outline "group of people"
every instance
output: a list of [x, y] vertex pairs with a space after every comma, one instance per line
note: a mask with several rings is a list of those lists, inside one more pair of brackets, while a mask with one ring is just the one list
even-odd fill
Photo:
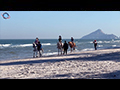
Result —
[[33, 49], [34, 53], [33, 51], [33, 56], [35, 59], [35, 55], [36, 53], [36, 57], [41, 57], [43, 52], [43, 49], [41, 44], [38, 38], [37, 37], [34, 43], [33, 41], [33, 45], [34, 51]]
[[[70, 46], [71, 50], [71, 53], [74, 49], [75, 51], [76, 43], [75, 45], [73, 37], [71, 37], [71, 41], [67, 43], [65, 40], [63, 45], [62, 41], [62, 37], [60, 35], [58, 41], [57, 45], [58, 51], [58, 56], [59, 54], [59, 50], [61, 52], [61, 56], [63, 54], [64, 56], [65, 52], [67, 54], [68, 47]], [[41, 57], [43, 52], [43, 49], [41, 44], [38, 38], [37, 37], [34, 43], [33, 41], [33, 45], [34, 51], [33, 49], [34, 53], [33, 51], [33, 56], [34, 58], [36, 53], [36, 57]], [[95, 50], [97, 50], [97, 43], [95, 39], [94, 42], [93, 40]], [[62, 54], [62, 52], [63, 52], [63, 53]]]
[[62, 41], [62, 37], [60, 35], [58, 40], [59, 42], [57, 43], [58, 53], [59, 56], [59, 52], [60, 50], [62, 56], [62, 50], [63, 52], [64, 50], [63, 55], [66, 53], [67, 54], [68, 47], [70, 46], [71, 50], [72, 53], [72, 49], [75, 50], [76, 44], [75, 45], [73, 37], [71, 37], [71, 41], [67, 43], [65, 40], [63, 45]]
[[[72, 53], [72, 47], [74, 51], [75, 50], [76, 44], [75, 45], [73, 37], [71, 37], [71, 41], [67, 43], [65, 40], [63, 45], [62, 41], [62, 37], [60, 35], [58, 41], [57, 46], [58, 50], [58, 54], [59, 56], [59, 52], [60, 50], [62, 55], [62, 51], [64, 56], [65, 52], [67, 54], [68, 47], [70, 46], [71, 50]], [[40, 42], [38, 38], [37, 37], [34, 43], [33, 41], [33, 45], [34, 51], [33, 49], [34, 53], [33, 51], [33, 57], [41, 57], [43, 52], [42, 44]]]

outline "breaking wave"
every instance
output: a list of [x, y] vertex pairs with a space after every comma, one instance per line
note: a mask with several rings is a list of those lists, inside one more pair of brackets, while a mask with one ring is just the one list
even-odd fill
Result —
[[25, 47], [32, 46], [32, 44], [22, 44], [18, 45], [13, 45], [10, 47]]
[[51, 43], [44, 43], [41, 45], [51, 45]]
[[[120, 40], [116, 40], [112, 39], [111, 41], [97, 41], [97, 43], [120, 43]], [[91, 43], [93, 43], [93, 41], [88, 42]]]
[[103, 45], [98, 45], [98, 47], [103, 47]]
[[[32, 44], [15, 44], [17, 45], [9, 44], [0, 44], [0, 49], [7, 48], [12, 48], [25, 47], [32, 47], [34, 45]], [[54, 45], [56, 44], [46, 43], [42, 43], [43, 46]]]
[[84, 49], [80, 50], [82, 51], [93, 51], [95, 49], [93, 48], [86, 48]]
[[8, 47], [12, 44], [0, 44], [0, 47]]
[[112, 47], [117, 47], [117, 45], [112, 45]]
[[47, 56], [56, 55], [59, 53], [57, 52], [52, 52], [54, 53], [50, 52], [52, 53], [43, 53], [43, 56]]

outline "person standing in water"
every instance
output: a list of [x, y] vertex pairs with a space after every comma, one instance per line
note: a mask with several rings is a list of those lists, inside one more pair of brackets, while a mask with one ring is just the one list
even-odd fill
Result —
[[64, 50], [64, 54], [63, 52], [64, 55], [66, 52], [66, 56], [67, 54], [68, 44], [66, 42], [66, 40], [63, 46]]
[[95, 50], [97, 50], [97, 43], [95, 39], [94, 42], [93, 40]]
[[38, 56], [41, 57], [42, 55], [43, 49], [41, 44], [42, 43], [38, 42], [37, 47], [38, 53], [37, 58]]
[[34, 41], [33, 44], [33, 49], [34, 47], [33, 54], [33, 58], [35, 58], [35, 53], [37, 58], [38, 49], [37, 51], [37, 45], [39, 41], [40, 40], [36, 37], [35, 43]]

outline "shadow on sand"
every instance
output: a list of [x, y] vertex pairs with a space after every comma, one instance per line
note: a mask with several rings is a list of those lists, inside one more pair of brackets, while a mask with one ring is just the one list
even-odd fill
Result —
[[75, 77], [75, 79], [120, 79], [120, 71], [114, 71], [114, 72], [102, 74], [98, 74], [88, 75], [86, 74], [91, 74], [91, 72], [80, 72], [76, 74], [72, 73], [63, 74], [59, 74], [50, 76], [38, 77], [35, 79], [42, 79], [47, 78], [51, 79], [58, 78], [71, 79], [73, 77]]
[[[64, 59], [66, 58], [60, 59], [53, 59], [39, 60], [32, 60], [28, 61], [30, 60], [26, 61], [18, 61], [14, 62], [16, 61], [12, 62], [4, 63], [0, 63], [0, 65], [15, 65], [28, 64], [41, 63], [48, 62], [52, 62], [50, 63], [54, 62], [58, 62], [67, 60], [68, 61], [73, 60], [77, 60], [81, 61], [79, 60], [90, 61], [109, 61], [107, 60], [112, 61], [114, 61], [119, 62], [120, 60], [120, 52], [116, 52], [114, 53], [104, 54], [98, 55], [94, 55], [91, 57], [80, 57], [82, 56], [75, 58], [70, 58]], [[91, 53], [85, 53], [83, 54], [78, 54], [81, 55], [91, 55]], [[71, 56], [69, 55], [68, 55], [66, 56]], [[76, 53], [75, 55], [77, 55]]]

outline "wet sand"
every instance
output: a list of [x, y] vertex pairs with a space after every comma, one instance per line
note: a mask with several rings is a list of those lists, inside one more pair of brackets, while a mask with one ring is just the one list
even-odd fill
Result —
[[120, 79], [120, 49], [106, 49], [102, 50], [88, 51], [78, 52], [74, 52], [67, 55], [56, 56], [52, 56], [36, 58], [24, 59], [4, 61], [0, 61], [0, 79]]

